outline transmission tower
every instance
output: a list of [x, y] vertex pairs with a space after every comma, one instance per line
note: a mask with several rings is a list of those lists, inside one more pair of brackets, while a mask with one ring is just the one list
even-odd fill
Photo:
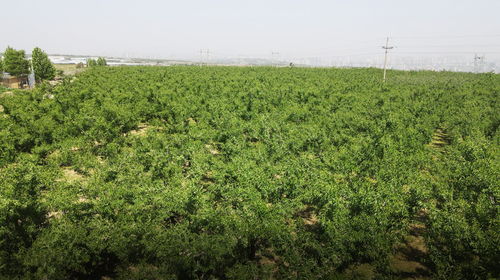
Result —
[[205, 60], [205, 64], [209, 65], [208, 64], [210, 60], [210, 50], [208, 49], [200, 49], [199, 53], [200, 55], [200, 66], [203, 66]]
[[386, 41], [386, 45], [381, 47], [385, 50], [384, 66], [383, 71], [383, 81], [385, 84], [386, 80], [386, 74], [387, 66], [388, 52], [389, 50], [394, 48], [394, 46], [389, 46], [389, 37], [387, 37]]

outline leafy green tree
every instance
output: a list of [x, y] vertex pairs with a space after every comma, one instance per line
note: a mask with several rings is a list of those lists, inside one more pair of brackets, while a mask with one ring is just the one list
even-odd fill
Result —
[[97, 60], [97, 66], [107, 66], [107, 62], [105, 58], [101, 57], [100, 56]]
[[4, 59], [3, 63], [4, 67], [4, 71], [5, 71], [14, 76], [18, 76], [25, 75], [29, 74], [30, 70], [30, 63], [25, 57], [25, 50], [16, 50], [8, 46], [4, 54]]
[[89, 59], [91, 58], [87, 59], [86, 63], [87, 65], [87, 67], [92, 67], [97, 66], [97, 63], [95, 59]]
[[23, 250], [30, 247], [32, 242], [41, 231], [46, 218], [46, 212], [43, 206], [38, 199], [42, 189], [46, 188], [46, 184], [51, 181], [44, 169], [35, 165], [36, 156], [30, 155], [20, 157], [18, 166], [12, 165], [0, 171], [0, 196], [3, 200], [0, 204], [0, 217], [2, 222], [0, 226], [0, 279], [16, 279], [15, 275], [21, 273], [23, 267], [21, 263]]
[[0, 56], [0, 74], [3, 73], [4, 65], [3, 64], [3, 60]]
[[[81, 73], [76, 82], [64, 82], [55, 87], [41, 85], [27, 94], [4, 95], [1, 99], [3, 111], [0, 115], [0, 279], [290, 279], [393, 279], [426, 277], [434, 279], [500, 279], [498, 204], [500, 175], [497, 91], [500, 75], [421, 71], [417, 72], [394, 71], [394, 81], [385, 88], [380, 88], [379, 69], [314, 69], [295, 67], [290, 69], [233, 67], [137, 67], [102, 67]], [[419, 267], [412, 273], [399, 256]]]
[[56, 74], [56, 70], [54, 66], [50, 61], [46, 53], [37, 47], [33, 49], [32, 56], [32, 62], [33, 68], [37, 82], [44, 80], [49, 80], [54, 79]]

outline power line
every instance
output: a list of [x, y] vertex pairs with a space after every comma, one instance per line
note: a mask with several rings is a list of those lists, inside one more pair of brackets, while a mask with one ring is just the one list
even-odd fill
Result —
[[[403, 51], [403, 52], [398, 51], [399, 54], [475, 54], [478, 52], [468, 51], [421, 51], [411, 52], [413, 51], [407, 52]], [[488, 52], [483, 52], [481, 53], [488, 54], [500, 54], [500, 52], [492, 51], [486, 51]]]
[[391, 36], [392, 39], [422, 39], [431, 38], [429, 39], [442, 38], [446, 39], [455, 38], [489, 38], [500, 37], [500, 34], [488, 34], [484, 35], [476, 34], [471, 34], [469, 35], [439, 35], [419, 36]]
[[[340, 42], [337, 47], [323, 48], [325, 52], [305, 56], [283, 53], [273, 50], [266, 55], [262, 54], [247, 55], [239, 54], [230, 58], [224, 58], [224, 54], [215, 52], [215, 56], [225, 60], [225, 63], [231, 63], [231, 59], [238, 59], [239, 63], [245, 63], [244, 59], [257, 59], [250, 63], [278, 65], [285, 59], [306, 65], [325, 66], [335, 66], [350, 67], [366, 65], [370, 67], [378, 67], [383, 66], [383, 81], [387, 81], [387, 68], [401, 66], [405, 69], [426, 69], [451, 68], [477, 72], [483, 71], [487, 67], [498, 69], [497, 57], [500, 52], [494, 49], [498, 44], [497, 40], [488, 40], [493, 44], [475, 44], [469, 40], [446, 40], [446, 38], [492, 37], [500, 37], [500, 35], [491, 35], [481, 35], [439, 36], [436, 40], [436, 36], [390, 37], [385, 37], [386, 45], [382, 46], [384, 59], [381, 52], [375, 52], [376, 44], [372, 44], [372, 40], [366, 40], [349, 48], [345, 42]], [[213, 52], [209, 50], [200, 50], [200, 59], [202, 65], [209, 61]], [[473, 62], [470, 55], [475, 55], [479, 53], [489, 55], [493, 59], [487, 63], [479, 55], [475, 60], [476, 65], [473, 70]], [[416, 38], [433, 38], [432, 42]], [[398, 46], [396, 50], [394, 46], [396, 41]], [[268, 61], [262, 59], [268, 56]], [[437, 40], [444, 37], [444, 41]], [[447, 47], [451, 51], [446, 51]], [[478, 68], [482, 66], [483, 70]]]

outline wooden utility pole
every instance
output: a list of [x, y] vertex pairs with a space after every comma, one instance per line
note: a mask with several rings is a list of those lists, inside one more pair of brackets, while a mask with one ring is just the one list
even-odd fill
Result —
[[385, 84], [386, 80], [386, 72], [387, 68], [388, 50], [395, 48], [393, 46], [389, 46], [389, 37], [387, 37], [386, 44], [386, 45], [381, 48], [385, 49], [384, 67], [383, 76], [383, 81]]

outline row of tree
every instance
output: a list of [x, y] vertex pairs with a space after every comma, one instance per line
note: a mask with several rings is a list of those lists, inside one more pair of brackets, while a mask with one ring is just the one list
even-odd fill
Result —
[[56, 88], [40, 87], [27, 94], [6, 95], [0, 99], [4, 110], [0, 117], [0, 279], [388, 279], [419, 278], [456, 280], [463, 279], [500, 279], [500, 228], [499, 217], [500, 163], [498, 159], [500, 75], [420, 71], [391, 71], [391, 80], [382, 87], [379, 69], [325, 69], [253, 67], [133, 67], [95, 67], [79, 75], [77, 82], [59, 84]]
[[3, 59], [0, 58], [0, 72], [6, 72], [13, 76], [22, 76], [27, 75], [33, 70], [37, 82], [45, 80], [50, 80], [54, 78], [56, 74], [56, 70], [54, 66], [50, 61], [47, 55], [44, 51], [37, 47], [33, 49], [31, 63], [26, 57], [24, 50], [16, 50], [8, 46], [3, 55]]
[[[33, 48], [31, 63], [26, 57], [24, 50], [16, 50], [8, 46], [3, 55], [3, 60], [0, 56], [0, 73], [6, 72], [13, 76], [24, 76], [29, 74], [33, 70], [37, 82], [40, 82], [44, 80], [51, 80], [55, 78], [56, 74], [56, 69], [44, 51], [37, 47]], [[87, 59], [87, 67], [102, 66], [107, 66], [106, 58], [100, 57], [97, 60], [93, 59]]]
[[87, 67], [106, 66], [107, 66], [107, 62], [105, 58], [101, 57], [100, 57], [96, 59], [87, 59], [86, 63], [87, 65]]

